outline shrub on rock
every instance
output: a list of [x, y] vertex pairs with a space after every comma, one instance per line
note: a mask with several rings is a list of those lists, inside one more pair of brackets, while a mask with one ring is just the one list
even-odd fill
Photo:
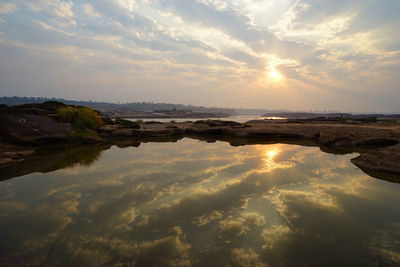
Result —
[[140, 128], [140, 124], [136, 122], [131, 121], [123, 119], [119, 117], [118, 116], [115, 120], [115, 123], [124, 127], [125, 128], [135, 129], [139, 129]]

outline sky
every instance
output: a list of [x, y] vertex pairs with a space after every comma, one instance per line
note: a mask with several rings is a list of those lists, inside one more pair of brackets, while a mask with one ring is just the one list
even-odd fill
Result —
[[348, 112], [400, 112], [400, 15], [400, 0], [390, 0], [168, 0], [0, 0], [0, 96], [31, 96], [58, 97], [67, 99], [118, 102], [150, 101], [224, 107], [302, 110], [306, 111], [329, 110]]

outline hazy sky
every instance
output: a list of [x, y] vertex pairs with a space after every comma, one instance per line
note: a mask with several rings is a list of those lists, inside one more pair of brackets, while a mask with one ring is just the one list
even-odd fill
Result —
[[8, 0], [0, 0], [0, 95], [60, 97], [70, 99], [113, 101], [148, 101], [178, 103], [212, 106], [302, 110], [323, 109], [346, 111], [359, 111], [400, 112], [400, 0], [142, 0]]

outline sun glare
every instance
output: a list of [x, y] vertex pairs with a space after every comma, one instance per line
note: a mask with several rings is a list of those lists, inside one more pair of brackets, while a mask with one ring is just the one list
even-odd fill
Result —
[[263, 149], [262, 154], [262, 159], [264, 163], [262, 170], [265, 171], [271, 171], [275, 169], [282, 168], [289, 168], [293, 167], [293, 163], [289, 161], [281, 159], [278, 158], [278, 154], [279, 156], [281, 152], [280, 146], [282, 145], [270, 145], [266, 147], [266, 150]]
[[270, 151], [266, 151], [265, 154], [269, 160], [271, 160], [280, 152], [277, 150], [268, 150]]
[[283, 76], [279, 71], [275, 70], [270, 70], [268, 73], [268, 77], [270, 81], [277, 82], [278, 82], [282, 81], [283, 77]]

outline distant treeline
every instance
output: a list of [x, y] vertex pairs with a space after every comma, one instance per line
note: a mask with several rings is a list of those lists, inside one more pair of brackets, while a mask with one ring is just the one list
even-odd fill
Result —
[[62, 102], [69, 105], [86, 106], [91, 107], [100, 111], [113, 112], [111, 111], [119, 112], [117, 111], [126, 112], [133, 112], [137, 111], [150, 112], [157, 110], [190, 110], [194, 112], [215, 113], [222, 113], [230, 115], [237, 115], [234, 109], [225, 108], [209, 107], [198, 106], [178, 104], [143, 102], [121, 103], [96, 102], [94, 101], [83, 101], [69, 100], [58, 98], [34, 97], [21, 97], [13, 96], [11, 97], [0, 97], [0, 104], [10, 105], [20, 105], [30, 103], [41, 103], [47, 101], [57, 101]]

